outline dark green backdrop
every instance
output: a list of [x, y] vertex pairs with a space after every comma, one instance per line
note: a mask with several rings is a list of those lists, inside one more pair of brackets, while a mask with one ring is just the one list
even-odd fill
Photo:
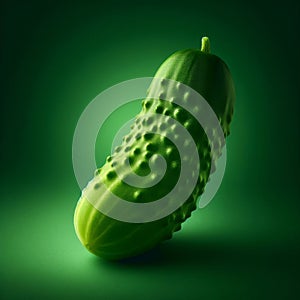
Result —
[[[299, 6], [295, 0], [277, 4], [272, 1], [243, 2], [219, 1], [186, 1], [176, 2], [154, 1], [142, 2], [113, 1], [105, 3], [86, 1], [7, 1], [1, 3], [1, 194], [0, 229], [1, 239], [0, 298], [47, 298], [148, 299], [269, 299], [292, 299], [299, 288], [299, 187], [299, 21]], [[228, 157], [226, 173], [221, 187], [214, 199], [206, 208], [197, 210], [172, 240], [138, 259], [121, 263], [108, 263], [88, 253], [81, 245], [75, 235], [72, 221], [74, 209], [80, 193], [73, 174], [71, 155], [72, 138], [76, 123], [85, 106], [102, 90], [124, 80], [145, 76], [152, 76], [160, 63], [174, 51], [199, 46], [202, 35], [210, 36], [212, 52], [223, 58], [230, 67], [236, 86], [237, 99], [231, 134], [227, 142]], [[111, 118], [100, 133], [105, 143], [98, 147], [97, 160], [101, 165], [109, 151], [113, 132], [119, 128]], [[130, 119], [140, 108], [136, 106], [123, 110], [123, 117]]]

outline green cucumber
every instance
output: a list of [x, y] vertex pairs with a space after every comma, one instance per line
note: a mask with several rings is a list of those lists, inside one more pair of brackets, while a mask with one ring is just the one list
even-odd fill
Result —
[[[148, 116], [152, 114], [160, 114], [174, 119], [187, 129], [194, 141], [201, 161], [201, 166], [195, 187], [187, 200], [173, 212], [160, 219], [142, 223], [132, 223], [114, 219], [96, 209], [83, 193], [77, 204], [74, 217], [74, 223], [77, 236], [83, 245], [91, 252], [103, 258], [113, 260], [126, 258], [140, 254], [152, 248], [162, 241], [171, 238], [174, 232], [180, 230], [182, 224], [196, 208], [196, 201], [203, 192], [212, 168], [216, 168], [212, 149], [204, 130], [191, 113], [175, 103], [161, 99], [146, 98], [142, 104], [142, 110], [136, 118], [135, 122], [129, 134], [124, 137], [122, 145], [116, 148], [115, 152], [107, 158], [107, 162], [101, 168], [96, 171], [95, 176], [89, 183], [86, 189], [92, 197], [97, 197], [97, 201], [105, 204], [112, 201], [110, 193], [105, 192], [106, 189], [115, 195], [127, 201], [137, 203], [149, 203], [166, 195], [178, 181], [181, 168], [180, 154], [173, 142], [163, 136], [168, 129], [166, 124]], [[171, 88], [162, 89], [164, 79], [179, 82], [195, 90], [206, 99], [218, 118], [225, 137], [229, 134], [229, 127], [232, 117], [235, 98], [234, 85], [228, 68], [224, 62], [218, 57], [209, 53], [210, 49], [209, 40], [205, 36], [202, 40], [202, 49], [189, 49], [176, 52], [167, 59], [160, 67], [155, 75], [160, 81], [160, 85], [152, 83], [148, 91], [148, 95], [164, 92], [168, 99], [173, 96], [174, 92]], [[146, 178], [151, 172], [148, 161], [156, 155], [162, 155], [166, 162], [166, 171], [162, 179], [155, 186], [143, 187], [136, 187], [128, 184], [124, 178], [133, 171], [138, 175]], [[124, 163], [128, 158], [131, 168]], [[201, 109], [200, 105], [196, 104], [195, 109]], [[134, 140], [129, 147], [128, 140]], [[157, 133], [149, 133], [152, 129]], [[101, 177], [102, 184], [98, 184]]]

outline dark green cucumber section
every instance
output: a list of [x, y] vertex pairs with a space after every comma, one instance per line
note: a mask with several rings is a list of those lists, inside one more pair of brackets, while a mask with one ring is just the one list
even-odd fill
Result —
[[199, 49], [186, 49], [188, 50], [177, 51], [166, 60], [157, 71], [155, 77], [170, 79], [180, 82], [189, 86], [195, 90], [206, 99], [220, 120], [225, 136], [226, 136], [230, 133], [229, 126], [232, 118], [235, 101], [235, 93], [234, 84], [229, 69], [225, 63], [225, 62], [215, 55], [202, 51]]

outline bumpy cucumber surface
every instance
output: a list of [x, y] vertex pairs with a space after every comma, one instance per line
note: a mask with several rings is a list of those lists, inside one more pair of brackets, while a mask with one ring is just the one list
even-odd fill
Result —
[[[143, 101], [142, 110], [136, 118], [135, 122], [129, 134], [123, 138], [123, 142], [107, 160], [103, 167], [96, 171], [95, 176], [89, 183], [86, 189], [91, 193], [96, 192], [101, 202], [110, 201], [108, 190], [122, 199], [132, 202], [141, 203], [149, 202], [159, 199], [168, 193], [177, 182], [180, 172], [180, 155], [175, 145], [168, 139], [164, 137], [166, 132], [171, 130], [176, 131], [175, 127], [170, 129], [166, 123], [157, 121], [160, 119], [149, 117], [149, 114], [160, 114], [174, 119], [188, 130], [195, 142], [201, 162], [201, 166], [196, 186], [190, 196], [180, 208], [163, 218], [155, 221], [143, 223], [129, 223], [113, 219], [97, 210], [86, 198], [83, 193], [76, 207], [74, 218], [75, 230], [80, 241], [90, 252], [107, 259], [121, 259], [145, 252], [164, 240], [172, 237], [173, 232], [180, 230], [182, 224], [196, 208], [196, 201], [203, 192], [211, 169], [215, 167], [212, 157], [212, 151], [205, 132], [198, 122], [190, 113], [171, 101], [147, 98]], [[187, 85], [202, 95], [213, 109], [219, 120], [225, 136], [229, 135], [229, 125], [231, 121], [235, 99], [234, 86], [229, 70], [225, 63], [218, 57], [209, 53], [209, 42], [207, 38], [202, 38], [202, 49], [189, 49], [176, 52], [167, 59], [160, 67], [155, 75], [156, 78], [160, 78], [160, 84], [152, 84], [149, 89], [149, 95], [153, 91], [164, 94], [167, 99], [174, 97], [174, 90], [164, 86], [164, 79], [170, 79]], [[158, 154], [163, 156], [167, 164], [166, 171], [163, 178], [156, 185], [145, 188], [138, 188], [125, 183], [124, 179], [133, 171], [140, 176], [146, 176], [150, 172], [149, 159]], [[124, 162], [128, 157], [131, 168], [126, 168]], [[100, 175], [103, 184], [99, 186], [98, 179]], [[128, 147], [128, 141], [133, 139], [135, 141]]]

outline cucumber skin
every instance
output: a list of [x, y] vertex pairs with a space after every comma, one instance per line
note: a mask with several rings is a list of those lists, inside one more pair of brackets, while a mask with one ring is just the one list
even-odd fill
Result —
[[[186, 110], [179, 116], [174, 114], [178, 106], [173, 103], [161, 100], [147, 99], [143, 102], [143, 109], [137, 117], [134, 125], [129, 135], [125, 137], [122, 145], [109, 157], [103, 167], [99, 169], [94, 179], [89, 182], [88, 188], [94, 188], [96, 176], [102, 176], [104, 183], [111, 192], [128, 201], [139, 202], [147, 202], [152, 201], [169, 192], [178, 177], [179, 168], [172, 168], [172, 162], [178, 161], [179, 155], [174, 145], [162, 140], [157, 135], [149, 136], [147, 140], [143, 137], [136, 140], [129, 152], [126, 148], [126, 138], [135, 136], [140, 131], [144, 131], [156, 125], [152, 123], [148, 124], [143, 119], [144, 113], [155, 113], [168, 114], [185, 126], [189, 123], [188, 129], [196, 143], [201, 161], [201, 168], [196, 187], [186, 202], [178, 209], [168, 216], [156, 221], [145, 223], [129, 223], [116, 220], [103, 214], [93, 207], [83, 195], [79, 200], [75, 211], [74, 222], [76, 233], [82, 244], [92, 253], [109, 260], [117, 260], [137, 255], [149, 250], [162, 241], [171, 238], [173, 233], [181, 229], [181, 225], [191, 214], [196, 208], [196, 201], [203, 192], [208, 179], [211, 167], [215, 168], [207, 138], [203, 130], [194, 118]], [[229, 135], [229, 127], [232, 117], [235, 98], [234, 85], [228, 68], [222, 60], [214, 55], [205, 53], [197, 49], [189, 49], [176, 52], [167, 59], [158, 70], [155, 77], [175, 80], [191, 87], [203, 96], [210, 105], [218, 117], [225, 136]], [[128, 170], [122, 170], [122, 161], [129, 155], [133, 170], [139, 175], [145, 175], [150, 171], [145, 158], [146, 153], [150, 155], [158, 153], [164, 156], [167, 162], [167, 171], [163, 180], [157, 186], [146, 189], [138, 189], [128, 186], [115, 175], [114, 168], [119, 165], [125, 177]], [[172, 91], [161, 90], [167, 94], [167, 99], [172, 96]], [[103, 195], [101, 201], [109, 201], [109, 197]], [[149, 90], [162, 88], [151, 85]], [[145, 150], [149, 145], [153, 147], [153, 151]], [[171, 149], [171, 155], [166, 153], [166, 149]]]

